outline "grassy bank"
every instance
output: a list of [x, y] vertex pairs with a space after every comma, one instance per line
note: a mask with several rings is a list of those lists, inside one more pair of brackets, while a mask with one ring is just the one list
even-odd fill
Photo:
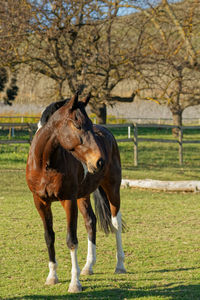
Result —
[[[67, 293], [70, 277], [70, 255], [65, 243], [66, 226], [64, 211], [59, 203], [53, 203], [54, 221], [54, 227], [56, 234], [56, 246], [57, 258], [59, 266], [58, 273], [60, 284], [52, 287], [43, 286], [48, 272], [48, 262], [46, 246], [44, 241], [42, 223], [34, 206], [31, 194], [26, 186], [24, 170], [0, 170], [0, 205], [1, 249], [0, 254], [1, 264], [0, 299], [7, 299], [84, 299], [147, 299], [156, 300], [161, 299], [166, 300], [177, 299], [199, 299], [200, 291], [200, 286], [199, 282], [200, 274], [199, 255], [200, 234], [199, 217], [200, 213], [199, 194], [163, 193], [126, 189], [121, 189], [122, 205], [121, 209], [129, 230], [123, 234], [123, 242], [126, 259], [125, 263], [127, 270], [127, 274], [117, 275], [113, 274], [115, 266], [115, 239], [113, 235], [106, 236], [101, 232], [97, 231], [97, 262], [94, 270], [95, 274], [91, 276], [82, 276], [81, 280], [84, 290], [81, 294], [71, 295]], [[78, 230], [79, 245], [78, 258], [79, 264], [82, 268], [86, 259], [87, 237], [82, 218], [79, 215]]]

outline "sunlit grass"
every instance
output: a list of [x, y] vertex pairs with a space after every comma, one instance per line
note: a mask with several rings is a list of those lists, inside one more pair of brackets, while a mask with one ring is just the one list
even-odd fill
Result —
[[27, 159], [29, 148], [29, 144], [18, 144], [4, 145], [0, 144], [0, 169], [25, 169]]
[[[113, 274], [115, 266], [115, 239], [113, 235], [106, 236], [101, 232], [97, 232], [97, 263], [94, 269], [95, 273], [92, 277], [80, 277], [84, 289], [83, 293], [76, 295], [68, 295], [67, 290], [70, 279], [71, 266], [69, 251], [65, 243], [66, 228], [65, 213], [59, 203], [53, 203], [54, 221], [54, 229], [56, 233], [56, 245], [57, 259], [59, 264], [58, 275], [61, 283], [53, 287], [45, 287], [44, 283], [48, 272], [48, 257], [44, 240], [42, 223], [33, 203], [32, 195], [26, 184], [25, 177], [25, 168], [29, 148], [28, 144], [16, 145], [0, 145], [0, 226], [1, 230], [0, 257], [1, 263], [0, 298], [5, 299], [111, 299], [149, 299], [154, 300], [161, 299], [165, 300], [178, 299], [199, 299], [200, 292], [199, 241], [200, 234], [199, 217], [200, 213], [199, 194], [191, 193], [170, 193], [122, 189], [121, 194], [122, 203], [121, 208], [123, 216], [128, 226], [128, 232], [123, 234], [123, 242], [126, 258], [126, 266], [128, 273], [118, 276]], [[177, 145], [157, 143], [142, 142], [139, 146], [139, 167], [133, 167], [133, 143], [119, 143], [124, 178], [149, 178], [167, 180], [199, 180], [199, 145], [184, 145], [184, 164], [181, 168], [178, 163], [178, 152]], [[82, 218], [79, 215], [78, 230], [79, 246], [78, 259], [81, 268], [85, 263], [87, 247], [87, 237]], [[126, 133], [116, 133], [116, 137], [125, 136]], [[199, 138], [198, 132], [188, 138]], [[143, 136], [150, 134], [143, 132]], [[156, 135], [152, 131], [151, 137]]]
[[[160, 299], [167, 300], [176, 299], [180, 300], [199, 299], [200, 291], [199, 280], [200, 276], [199, 255], [200, 234], [199, 217], [200, 213], [199, 194], [191, 193], [184, 194], [180, 193], [168, 193], [125, 189], [121, 189], [121, 197], [122, 201], [121, 210], [129, 230], [123, 234], [123, 244], [126, 258], [125, 263], [127, 270], [127, 274], [117, 275], [113, 274], [115, 266], [115, 239], [113, 235], [106, 236], [101, 232], [97, 231], [97, 262], [94, 268], [95, 275], [89, 276], [81, 276], [81, 281], [84, 289], [81, 294], [71, 295], [67, 293], [70, 277], [71, 267], [69, 251], [65, 243], [66, 229], [65, 213], [59, 203], [53, 203], [54, 223], [54, 229], [56, 233], [56, 250], [59, 267], [57, 272], [61, 283], [52, 287], [43, 286], [48, 272], [48, 257], [44, 239], [42, 222], [34, 206], [32, 196], [25, 183], [25, 171], [13, 170], [0, 170], [0, 207], [1, 249], [0, 254], [1, 264], [0, 299], [113, 299], [148, 299], [155, 300]], [[79, 265], [82, 269], [85, 262], [87, 247], [87, 237], [82, 218], [79, 215], [78, 230], [79, 245], [78, 256]]]

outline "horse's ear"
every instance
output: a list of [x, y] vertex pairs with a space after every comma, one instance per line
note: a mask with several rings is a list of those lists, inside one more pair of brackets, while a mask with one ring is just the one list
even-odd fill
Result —
[[91, 92], [89, 92], [89, 93], [86, 97], [81, 100], [81, 101], [84, 105], [85, 107], [87, 105], [91, 97]]
[[76, 91], [75, 95], [71, 98], [68, 105], [71, 106], [71, 109], [74, 110], [77, 108], [78, 104], [78, 101], [79, 91], [80, 90]]

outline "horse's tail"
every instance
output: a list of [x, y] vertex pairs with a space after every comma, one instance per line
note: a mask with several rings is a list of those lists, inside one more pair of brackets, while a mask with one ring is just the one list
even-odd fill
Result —
[[105, 192], [101, 186], [100, 185], [94, 193], [93, 192], [94, 197], [95, 207], [95, 211], [97, 218], [98, 224], [101, 230], [103, 230], [107, 235], [109, 232], [113, 232], [113, 228], [112, 224], [110, 207], [108, 199]]

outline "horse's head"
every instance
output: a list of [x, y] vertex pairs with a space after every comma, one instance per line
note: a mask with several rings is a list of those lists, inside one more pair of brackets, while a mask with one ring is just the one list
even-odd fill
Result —
[[90, 98], [90, 94], [79, 102], [78, 97], [78, 91], [70, 100], [68, 103], [59, 109], [59, 114], [56, 114], [56, 125], [55, 132], [58, 140], [62, 147], [69, 151], [75, 157], [85, 165], [90, 173], [94, 173], [101, 170], [105, 163], [101, 148], [95, 136], [93, 129], [93, 125], [86, 112], [85, 108], [88, 103]]

